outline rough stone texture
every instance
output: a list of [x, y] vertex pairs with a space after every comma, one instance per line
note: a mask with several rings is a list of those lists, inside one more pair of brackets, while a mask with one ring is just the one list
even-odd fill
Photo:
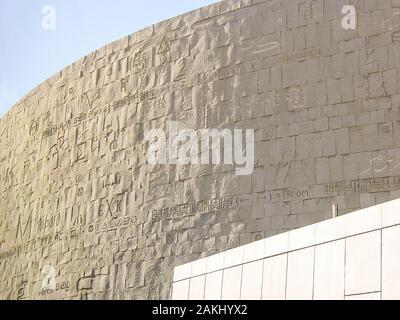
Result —
[[[16, 105], [0, 120], [0, 299], [114, 299], [169, 298], [173, 267], [221, 251], [291, 229], [320, 221], [331, 216], [331, 204], [338, 204], [340, 214], [400, 197], [400, 143], [396, 138], [400, 129], [400, 94], [399, 90], [400, 42], [399, 1], [352, 1], [358, 12], [358, 29], [345, 31], [341, 27], [341, 9], [346, 1], [324, 0], [232, 0], [218, 3], [149, 27], [98, 50], [69, 66], [36, 88]], [[182, 128], [255, 128], [256, 169], [251, 176], [236, 177], [233, 166], [151, 166], [146, 164], [144, 134], [151, 128], [164, 128], [168, 120], [177, 120]], [[46, 265], [55, 267], [57, 288], [53, 291], [41, 289]]]

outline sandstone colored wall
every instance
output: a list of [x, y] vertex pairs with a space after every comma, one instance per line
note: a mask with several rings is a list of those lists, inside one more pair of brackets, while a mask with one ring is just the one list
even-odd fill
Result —
[[[349, 1], [357, 7], [358, 25], [357, 30], [342, 30], [341, 25], [341, 9], [348, 1], [324, 0], [231, 0], [215, 4], [152, 26], [102, 48], [67, 67], [36, 88], [9, 111], [0, 122], [0, 299], [102, 299], [170, 298], [173, 267], [281, 232], [323, 220], [331, 216], [331, 204], [337, 203], [341, 214], [399, 197], [400, 173], [399, 109], [400, 25], [400, 0]], [[232, 128], [255, 129], [256, 168], [251, 176], [235, 176], [234, 166], [183, 166], [167, 165], [151, 166], [146, 163], [144, 134], [151, 128], [164, 128], [168, 120], [177, 120], [181, 128]], [[43, 282], [54, 270], [57, 286], [55, 290], [42, 291]]]

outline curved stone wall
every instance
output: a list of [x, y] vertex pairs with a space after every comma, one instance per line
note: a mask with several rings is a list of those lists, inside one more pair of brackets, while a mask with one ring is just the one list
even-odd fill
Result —
[[[104, 47], [69, 66], [36, 88], [9, 111], [0, 122], [0, 299], [115, 299], [170, 298], [173, 267], [211, 254], [330, 217], [332, 204], [338, 204], [341, 214], [399, 197], [400, 184], [400, 141], [395, 139], [399, 132], [399, 94], [400, 40], [399, 1], [351, 1], [357, 11], [356, 30], [344, 30], [342, 26], [342, 8], [347, 2], [331, 0], [233, 0], [221, 2], [157, 24]], [[255, 168], [251, 175], [237, 175], [234, 165], [199, 165], [149, 164], [146, 160], [149, 144], [145, 135], [152, 129], [166, 129], [170, 121], [176, 121], [179, 129], [255, 129]]]

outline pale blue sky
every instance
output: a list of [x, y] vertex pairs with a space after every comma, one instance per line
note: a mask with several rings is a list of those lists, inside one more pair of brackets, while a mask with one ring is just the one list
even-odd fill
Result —
[[[110, 42], [155, 23], [218, 1], [216, 0], [0, 0], [0, 117], [19, 99], [39, 84], [64, 67], [77, 60], [81, 57]], [[56, 30], [46, 30], [42, 29], [42, 8], [47, 5], [55, 7], [56, 19]]]

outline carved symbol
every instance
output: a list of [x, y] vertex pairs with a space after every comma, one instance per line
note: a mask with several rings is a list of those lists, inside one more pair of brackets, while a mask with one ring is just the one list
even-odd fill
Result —
[[47, 158], [48, 161], [50, 161], [50, 157], [52, 158], [56, 157], [56, 159], [54, 167], [51, 169], [53, 170], [57, 169], [59, 166], [59, 153], [57, 145], [57, 143], [50, 148], [49, 155]]
[[99, 149], [99, 146], [100, 142], [98, 138], [95, 137], [91, 139], [90, 147], [90, 151], [93, 152], [94, 152], [94, 151]]
[[296, 151], [293, 155], [292, 160], [291, 158], [290, 162], [286, 162], [282, 164], [280, 164], [278, 169], [275, 172], [274, 180], [276, 183], [276, 180], [281, 169], [283, 169], [287, 166], [286, 172], [285, 172], [284, 176], [283, 183], [286, 183], [288, 177], [290, 172], [291, 171], [295, 161], [296, 155]]
[[141, 52], [137, 52], [139, 53], [136, 53], [133, 59], [130, 67], [133, 72], [133, 73], [138, 74], [142, 77], [144, 76], [145, 70], [147, 66], [147, 61], [145, 53]]
[[157, 51], [157, 54], [161, 54], [166, 52], [170, 50], [170, 47], [169, 42], [166, 36], [167, 35], [164, 35], [160, 43], [159, 47]]
[[38, 124], [36, 120], [33, 120], [30, 127], [29, 132], [29, 133], [31, 136], [36, 134], [38, 130]]
[[366, 49], [365, 52], [365, 57], [366, 55], [365, 59], [364, 64], [367, 65], [374, 63], [374, 48], [369, 48], [371, 49]]
[[[279, 47], [279, 43], [275, 41], [271, 41], [273, 42], [263, 43], [262, 42], [262, 46], [259, 50], [258, 53], [261, 53], [266, 52], [274, 49], [278, 47]], [[252, 64], [252, 66], [254, 70], [254, 66]]]
[[392, 125], [389, 123], [385, 123], [380, 126], [380, 130], [382, 134], [391, 134], [392, 132]]
[[[389, 172], [390, 172], [394, 170], [398, 167], [400, 166], [400, 162], [391, 167], [392, 162], [394, 162], [394, 158], [387, 159], [386, 160], [382, 154], [379, 154], [379, 155], [371, 159], [369, 168], [368, 168], [360, 174], [360, 176], [364, 175], [373, 170], [374, 173], [379, 173], [384, 171], [389, 168]], [[379, 163], [383, 164], [380, 166], [377, 164]]]
[[121, 78], [121, 90], [122, 92], [126, 92], [126, 90], [127, 84], [129, 80], [129, 76], [125, 76], [127, 77]]
[[91, 108], [91, 103], [89, 98], [88, 93], [83, 93], [85, 94], [82, 94], [79, 100], [79, 106], [80, 110], [83, 110]]
[[174, 80], [178, 80], [184, 77], [186, 71], [185, 64], [185, 60], [183, 59], [181, 59], [177, 61], [174, 66]]
[[93, 290], [93, 285], [96, 280], [102, 277], [108, 277], [108, 274], [104, 274], [100, 273], [98, 274], [92, 273], [91, 275], [82, 277], [77, 280], [76, 285], [76, 290], [77, 292], [82, 291], [87, 291], [83, 293], [82, 292], [81, 299], [86, 298], [87, 300], [88, 291]]
[[6, 188], [7, 189], [11, 188], [17, 185], [17, 179], [14, 173], [15, 164], [13, 167], [9, 168], [7, 168], [6, 173], [3, 180], [4, 184], [4, 185]]
[[168, 77], [168, 73], [169, 69], [167, 64], [162, 64], [164, 65], [161, 65], [158, 77], [159, 84], [165, 84], [167, 81]]
[[152, 300], [157, 300], [158, 296], [159, 298], [160, 292], [160, 285], [156, 284], [153, 285], [152, 284], [149, 290], [149, 299]]
[[16, 228], [16, 239], [17, 241], [20, 237], [23, 240], [28, 239], [31, 237], [32, 225], [32, 214], [31, 212], [26, 222], [24, 230], [23, 228], [22, 230], [21, 215], [18, 216], [18, 220]]
[[118, 146], [118, 142], [115, 140], [111, 142], [110, 145], [110, 151], [114, 151], [117, 150]]
[[395, 31], [397, 32], [393, 32], [392, 35], [392, 42], [400, 42], [400, 31]]
[[275, 105], [279, 105], [280, 101], [280, 93], [278, 91], [274, 91], [273, 98], [273, 104]]
[[24, 178], [25, 178], [28, 171], [29, 171], [30, 165], [30, 160], [28, 160], [24, 162], [24, 172], [23, 170], [24, 174], [23, 173]]
[[[114, 199], [110, 201], [107, 198], [106, 203], [107, 204], [100, 204], [99, 209], [98, 215], [101, 216], [105, 215], [104, 214], [105, 209], [106, 210], [106, 214], [105, 217], [107, 217], [109, 215], [114, 218], [113, 213], [114, 215], [117, 213], [121, 212], [121, 204], [122, 200], [118, 199]], [[115, 209], [114, 206], [113, 206], [115, 203]], [[107, 209], [106, 207], [107, 205]]]
[[58, 131], [57, 138], [59, 148], [62, 148], [67, 140], [67, 138], [65, 136], [65, 131], [59, 132]]
[[289, 104], [289, 110], [293, 110], [306, 107], [305, 106], [305, 105], [301, 103], [301, 100], [304, 100], [304, 91], [296, 88], [290, 88], [287, 94], [287, 96], [286, 98]]
[[101, 88], [97, 89], [97, 90], [93, 98], [92, 99], [91, 105], [90, 106], [92, 107], [94, 103], [95, 102], [101, 98], [102, 94], [102, 89]]
[[[117, 174], [113, 175], [108, 175], [104, 182], [103, 183], [103, 188], [110, 186], [118, 185], [121, 181], [121, 177]], [[110, 178], [111, 177], [113, 178]]]
[[312, 8], [310, 7], [305, 7], [304, 10], [305, 20], [309, 22], [310, 21], [314, 18], [313, 17]]
[[86, 142], [82, 142], [77, 145], [77, 154], [75, 162], [78, 162], [86, 159]]
[[79, 187], [81, 188], [78, 188], [78, 196], [82, 196], [84, 191], [83, 187]]
[[18, 290], [17, 291], [17, 300], [21, 300], [24, 299], [26, 286], [27, 282], [25, 281], [23, 281], [20, 286]]
[[55, 290], [56, 288], [56, 282], [55, 278], [56, 276], [56, 271], [54, 267], [50, 265], [45, 265], [47, 266], [44, 266], [41, 272], [44, 276], [41, 287], [42, 291], [49, 290]]

